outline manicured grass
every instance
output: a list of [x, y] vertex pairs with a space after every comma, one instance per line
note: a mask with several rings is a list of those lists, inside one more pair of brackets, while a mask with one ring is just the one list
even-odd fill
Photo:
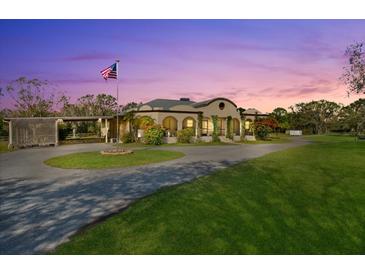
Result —
[[[162, 144], [159, 146], [168, 146], [166, 147], [175, 146], [212, 146], [231, 145], [236, 145], [233, 143], [215, 142], [201, 142], [197, 143], [180, 143]], [[125, 144], [116, 144], [116, 146], [125, 147], [156, 147], [156, 145], [148, 145], [140, 143], [129, 143]]]
[[323, 137], [333, 142], [312, 144], [275, 153], [228, 168], [189, 183], [164, 189], [131, 205], [128, 209], [72, 237], [71, 241], [58, 247], [55, 253], [62, 254], [365, 254], [365, 142], [336, 142], [336, 137]]
[[99, 151], [93, 152], [75, 153], [57, 157], [52, 158], [45, 161], [45, 164], [55, 167], [70, 169], [95, 169], [116, 168], [147, 164], [159, 162], [176, 159], [185, 155], [180, 152], [173, 151], [157, 150], [135, 150], [132, 154], [124, 155], [101, 155]]
[[167, 144], [163, 144], [163, 146], [214, 146], [231, 145], [235, 145], [234, 143], [216, 142], [200, 142], [196, 143], [179, 143]]
[[275, 144], [286, 143], [291, 142], [292, 138], [296, 138], [294, 137], [290, 137], [289, 135], [281, 134], [275, 135], [277, 134], [272, 134], [270, 138], [272, 139], [268, 140], [261, 140], [257, 138], [256, 137], [256, 141], [243, 141], [239, 143], [250, 144]]
[[329, 143], [338, 142], [352, 142], [357, 141], [357, 137], [352, 136], [348, 135], [308, 135], [304, 137], [307, 138], [305, 139], [319, 143]]

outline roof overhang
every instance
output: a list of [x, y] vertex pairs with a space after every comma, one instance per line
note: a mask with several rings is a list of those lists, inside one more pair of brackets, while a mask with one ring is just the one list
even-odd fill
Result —
[[64, 121], [64, 122], [73, 121], [96, 121], [100, 119], [111, 119], [115, 117], [113, 116], [68, 116], [62, 116], [60, 117], [22, 117], [4, 118], [5, 121], [25, 120], [55, 120], [55, 121], [60, 119]]
[[[134, 113], [142, 113], [159, 112], [176, 113], [189, 113], [198, 114], [203, 112], [201, 111], [191, 111], [175, 110], [166, 110], [161, 109], [157, 110], [144, 110], [134, 111]], [[122, 116], [124, 115], [119, 115]]]

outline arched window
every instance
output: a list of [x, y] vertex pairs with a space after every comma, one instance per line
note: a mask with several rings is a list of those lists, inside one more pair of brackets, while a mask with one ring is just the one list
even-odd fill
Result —
[[170, 132], [171, 133], [175, 133], [177, 130], [177, 121], [174, 117], [170, 116], [169, 116], [165, 118], [164, 117], [162, 124], [163, 128], [164, 128]]
[[233, 134], [237, 136], [238, 135], [240, 135], [240, 123], [238, 119], [237, 118], [233, 118]]
[[188, 128], [195, 128], [195, 119], [191, 117], [188, 117], [184, 119], [183, 122], [183, 129]]

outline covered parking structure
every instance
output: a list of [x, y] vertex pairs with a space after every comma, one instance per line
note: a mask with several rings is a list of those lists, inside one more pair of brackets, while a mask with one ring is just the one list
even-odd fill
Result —
[[105, 137], [105, 142], [108, 142], [110, 125], [110, 121], [115, 117], [112, 116], [86, 116], [82, 117], [32, 117], [10, 118], [6, 118], [3, 120], [9, 124], [9, 147], [18, 147], [41, 146], [45, 146], [52, 145], [57, 146], [59, 143], [59, 138], [58, 134], [59, 124], [65, 122], [99, 121], [101, 124], [101, 132], [103, 137]]

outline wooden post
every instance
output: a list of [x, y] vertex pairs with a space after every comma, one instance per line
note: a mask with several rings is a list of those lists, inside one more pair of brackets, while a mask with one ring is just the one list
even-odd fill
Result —
[[12, 121], [9, 121], [8, 126], [9, 124], [9, 137], [8, 144], [8, 148], [11, 148], [13, 146], [12, 133]]
[[105, 117], [105, 143], [108, 143], [108, 129], [107, 120]]
[[55, 124], [55, 146], [58, 146], [58, 119], [56, 119]]

